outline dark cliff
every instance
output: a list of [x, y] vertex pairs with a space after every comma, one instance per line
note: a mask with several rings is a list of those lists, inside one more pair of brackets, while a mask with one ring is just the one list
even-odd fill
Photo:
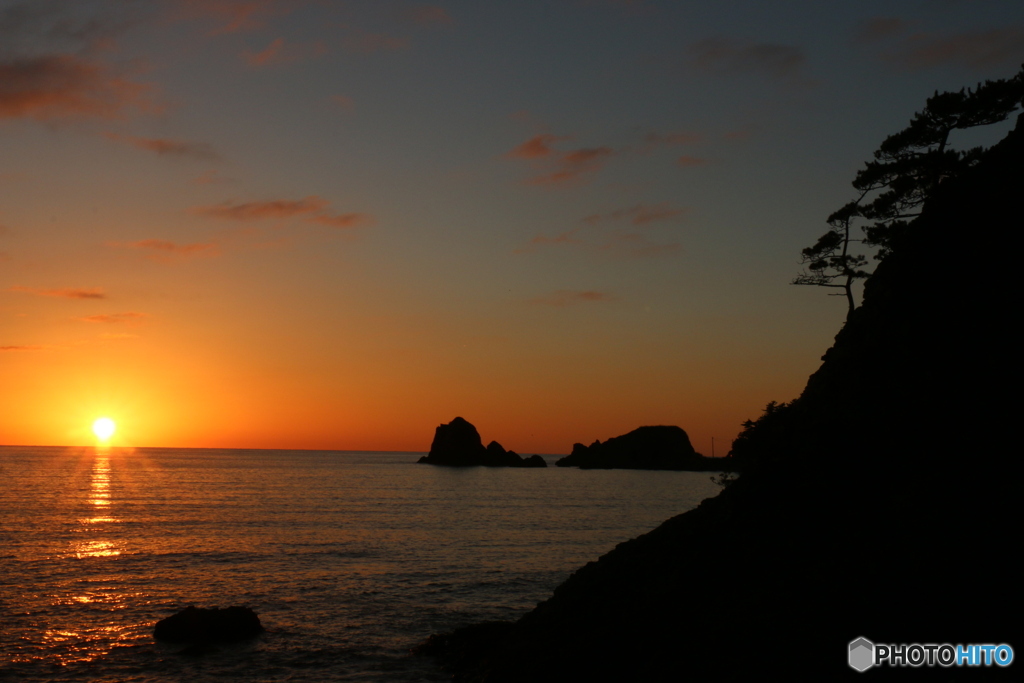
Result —
[[[884, 643], [1021, 643], [1022, 563], [1015, 550], [1021, 535], [1022, 506], [1016, 387], [1019, 368], [1017, 270], [1010, 241], [1024, 224], [1024, 123], [960, 177], [945, 181], [867, 283], [863, 303], [843, 328], [799, 398], [743, 434], [733, 450], [745, 462], [746, 474], [716, 497], [578, 570], [547, 600], [514, 624], [463, 637], [457, 631], [436, 649], [459, 681], [678, 680], [756, 680], [773, 671], [788, 678], [824, 680], [857, 675], [846, 663], [846, 644], [859, 636]], [[1010, 671], [878, 669], [865, 674], [949, 680]]]

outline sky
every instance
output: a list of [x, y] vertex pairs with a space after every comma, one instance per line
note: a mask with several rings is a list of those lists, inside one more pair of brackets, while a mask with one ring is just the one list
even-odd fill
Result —
[[[425, 451], [437, 425], [462, 415], [490, 439], [518, 452], [554, 454], [651, 424], [681, 425], [700, 453], [723, 455], [745, 420], [757, 417], [767, 402], [795, 399], [843, 322], [846, 304], [820, 287], [793, 287], [801, 249], [814, 243], [830, 213], [855, 197], [849, 182], [885, 137], [903, 128], [929, 95], [1015, 74], [1024, 60], [1024, 4], [1018, 0], [811, 1], [523, 0], [508, 3], [309, 0], [0, 0], [0, 445], [89, 445], [92, 420], [107, 415], [119, 424], [113, 445]], [[954, 145], [998, 140], [1006, 125], [953, 139]]]

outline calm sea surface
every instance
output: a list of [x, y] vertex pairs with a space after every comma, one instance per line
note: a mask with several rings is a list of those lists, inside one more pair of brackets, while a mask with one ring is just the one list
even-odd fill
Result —
[[[532, 469], [446, 468], [414, 464], [420, 454], [342, 452], [172, 449], [117, 449], [0, 447], [0, 679], [35, 681], [442, 681], [448, 678], [425, 660], [408, 656], [408, 649], [432, 633], [477, 621], [516, 618], [541, 601], [576, 568], [718, 492], [708, 473]], [[254, 641], [198, 657], [177, 654], [181, 647], [155, 643], [152, 633], [154, 622], [192, 604], [199, 606], [249, 605], [269, 631]]]

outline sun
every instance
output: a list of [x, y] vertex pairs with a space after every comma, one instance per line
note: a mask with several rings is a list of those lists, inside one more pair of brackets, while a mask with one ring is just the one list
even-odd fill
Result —
[[114, 421], [107, 417], [102, 417], [95, 420], [92, 425], [92, 431], [100, 441], [108, 441], [113, 435], [116, 430], [116, 425]]

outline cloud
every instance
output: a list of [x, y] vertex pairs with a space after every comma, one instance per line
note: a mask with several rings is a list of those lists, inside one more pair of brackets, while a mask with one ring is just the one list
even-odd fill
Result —
[[127, 80], [113, 74], [105, 67], [73, 55], [48, 55], [37, 57], [0, 60], [0, 118], [22, 118], [48, 122], [62, 120], [95, 118], [108, 120], [124, 118], [129, 109], [150, 112], [160, 110], [150, 99], [151, 90], [149, 86]]
[[104, 133], [105, 137], [113, 141], [122, 142], [143, 150], [150, 151], [162, 156], [177, 157], [188, 157], [201, 160], [218, 160], [218, 156], [211, 146], [205, 143], [197, 143], [159, 138], [150, 138], [110, 133]]
[[673, 219], [684, 215], [689, 209], [674, 207], [666, 203], [662, 203], [653, 206], [637, 205], [627, 208], [614, 210], [603, 214], [590, 214], [581, 220], [592, 225], [606, 221], [618, 221], [625, 220], [634, 225], [643, 225]]
[[115, 244], [111, 246], [119, 246], [146, 251], [149, 258], [160, 261], [165, 261], [171, 258], [187, 258], [200, 255], [216, 255], [219, 251], [219, 246], [215, 243], [202, 243], [178, 244], [170, 241], [155, 239], [149, 239], [125, 244]]
[[453, 19], [444, 8], [436, 5], [420, 5], [420, 6], [409, 8], [403, 14], [403, 18], [407, 21], [423, 27], [432, 27], [450, 25], [453, 23]]
[[339, 214], [328, 212], [329, 202], [317, 196], [311, 195], [299, 200], [278, 200], [263, 202], [236, 203], [226, 202], [219, 205], [192, 208], [192, 213], [219, 219], [248, 222], [269, 219], [283, 220], [290, 218], [297, 218], [309, 223], [344, 229], [373, 225], [375, 220], [371, 214], [360, 212], [352, 212]]
[[555, 186], [571, 184], [585, 176], [599, 171], [617, 151], [605, 146], [562, 151], [555, 149], [554, 143], [572, 139], [572, 136], [558, 136], [550, 134], [538, 134], [504, 154], [504, 158], [508, 159], [529, 161], [541, 169], [547, 169], [546, 173], [527, 179], [524, 184], [540, 186]]
[[0, 352], [19, 352], [38, 351], [45, 350], [45, 347], [41, 346], [19, 345], [12, 345], [10, 346], [0, 346]]
[[306, 219], [309, 222], [336, 228], [350, 228], [357, 227], [361, 225], [370, 225], [374, 223], [373, 217], [368, 214], [362, 213], [350, 213], [337, 215], [325, 214], [316, 215]]
[[284, 38], [275, 38], [264, 50], [257, 53], [246, 53], [245, 58], [250, 66], [263, 66], [274, 61], [279, 61], [281, 58], [281, 51], [284, 45]]
[[527, 179], [525, 184], [537, 186], [558, 186], [571, 184], [579, 180], [584, 176], [595, 173], [601, 169], [614, 154], [614, 150], [607, 147], [598, 147], [596, 148], [585, 148], [563, 153], [556, 158], [555, 163], [559, 170], [546, 174]]
[[785, 79], [797, 76], [807, 61], [802, 49], [796, 46], [773, 43], [740, 42], [719, 38], [709, 38], [696, 43], [690, 50], [694, 64], [701, 69], [731, 74], [753, 74], [766, 76], [776, 79]]
[[20, 286], [13, 286], [7, 291], [25, 293], [40, 296], [60, 298], [79, 299], [106, 299], [107, 296], [102, 288], [71, 288], [51, 289], [47, 290]]
[[126, 313], [103, 314], [81, 317], [75, 319], [84, 322], [102, 324], [111, 324], [136, 323], [148, 317], [148, 315], [140, 312], [124, 312]]
[[584, 303], [603, 302], [611, 302], [616, 300], [615, 296], [607, 292], [588, 290], [584, 291], [570, 290], [558, 290], [554, 292], [529, 299], [528, 303], [535, 305], [540, 305], [556, 307], [562, 307]]
[[506, 158], [521, 159], [535, 159], [553, 156], [554, 152], [551, 144], [558, 141], [569, 139], [567, 136], [557, 136], [549, 134], [541, 134], [529, 139], [506, 154]]
[[960, 66], [978, 70], [1002, 66], [1016, 67], [1024, 61], [1024, 26], [1009, 26], [985, 31], [970, 31], [944, 36], [937, 36], [930, 34], [918, 34], [909, 37], [902, 47], [884, 56], [886, 60], [908, 70], [917, 70], [947, 65]]
[[858, 28], [854, 41], [861, 44], [878, 42], [902, 33], [908, 28], [908, 23], [901, 19], [893, 17], [874, 17], [863, 21]]
[[122, 333], [105, 333], [98, 336], [103, 340], [115, 340], [134, 339], [139, 338], [139, 335], [134, 334]]
[[242, 221], [248, 221], [270, 219], [281, 219], [320, 212], [328, 206], [328, 202], [314, 195], [298, 200], [278, 200], [262, 202], [251, 202], [239, 204], [228, 202], [218, 205], [192, 208], [192, 212], [196, 214], [220, 219]]

